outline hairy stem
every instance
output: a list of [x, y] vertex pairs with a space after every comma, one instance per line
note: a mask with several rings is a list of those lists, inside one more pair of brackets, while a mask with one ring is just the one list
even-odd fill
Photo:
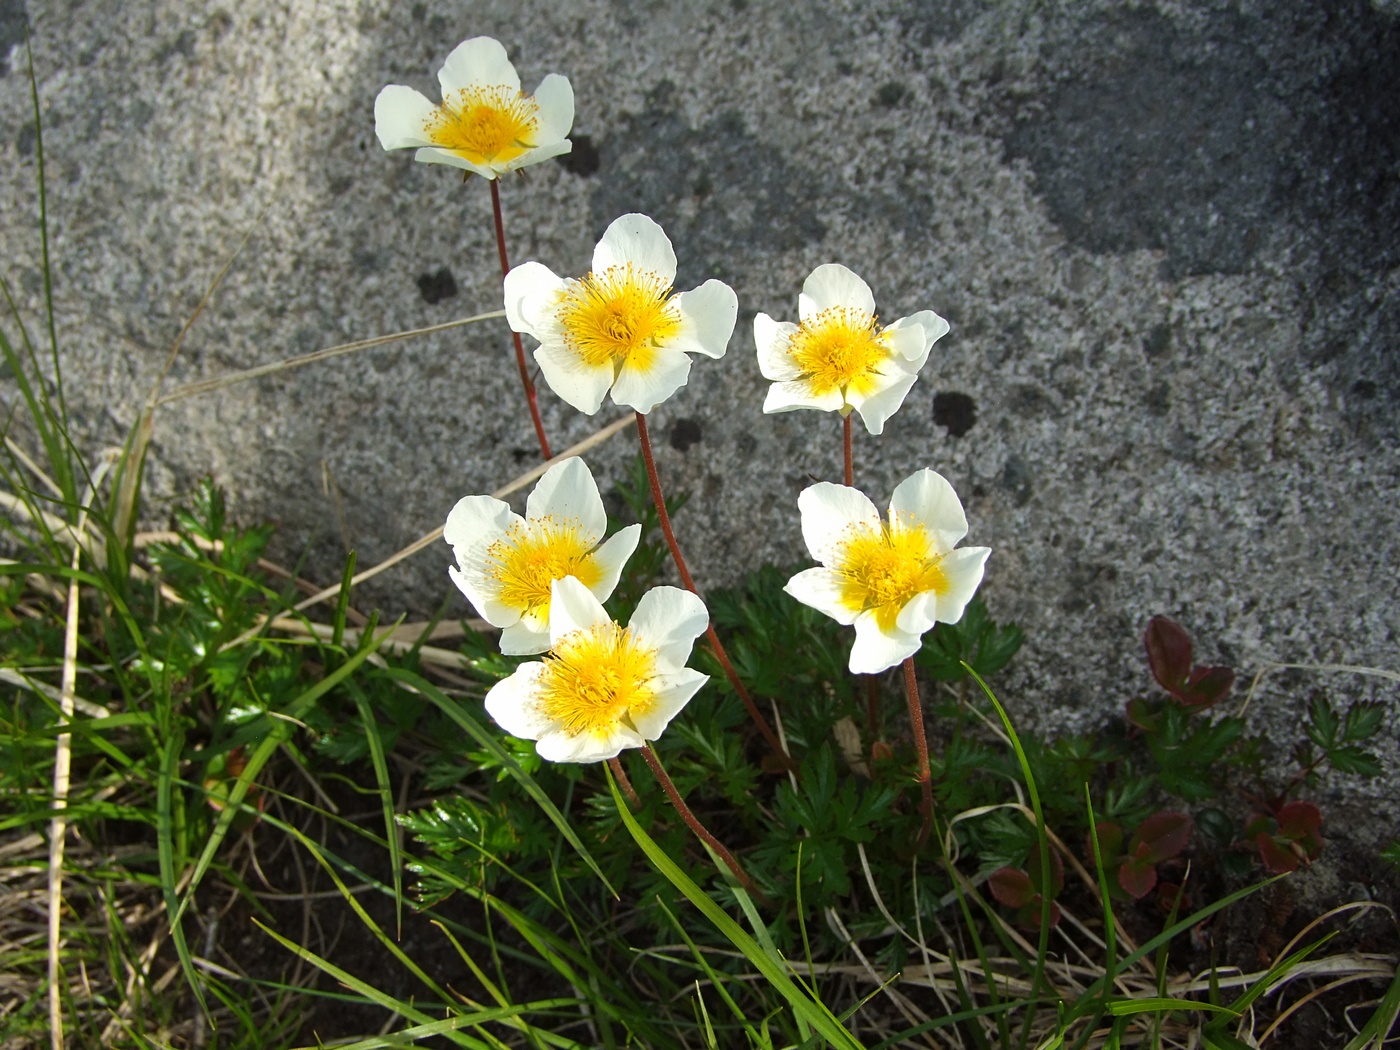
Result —
[[701, 824], [682, 798], [673, 782], [662, 766], [649, 742], [641, 746], [644, 757], [675, 808], [694, 833], [723, 861], [743, 887], [752, 895], [759, 895], [751, 878], [725, 846]]
[[[530, 375], [520, 334], [512, 329], [512, 334], [517, 365], [543, 459], [548, 460], [553, 457], [539, 411], [535, 385]], [[510, 270], [505, 238], [502, 210], [500, 202], [499, 178], [489, 180], [499, 258], [503, 279]]]
[[[653, 500], [663, 534], [685, 588], [695, 594], [699, 594], [676, 541], [662, 492], [653, 454], [645, 414], [638, 412], [636, 416], [639, 440]], [[707, 641], [732, 686], [770, 747], [791, 766], [792, 761], [771, 727], [740, 680], [712, 624], [708, 624], [706, 630]]]
[[931, 830], [933, 800], [927, 740], [913, 657], [905, 659], [903, 666], [905, 685], [918, 760], [918, 778], [921, 789], [921, 826], [916, 845], [916, 850], [922, 848]]

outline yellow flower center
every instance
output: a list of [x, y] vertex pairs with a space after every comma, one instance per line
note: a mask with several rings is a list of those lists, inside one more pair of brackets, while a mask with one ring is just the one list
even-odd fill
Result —
[[549, 610], [552, 581], [573, 575], [588, 588], [596, 585], [602, 577], [602, 568], [592, 556], [592, 546], [581, 533], [577, 523], [570, 521], [559, 522], [553, 516], [514, 524], [507, 535], [490, 546], [487, 552], [488, 563], [487, 574], [499, 583], [498, 600], [508, 606], [525, 611], [537, 609], [544, 614]]
[[535, 146], [538, 107], [534, 100], [504, 86], [473, 86], [464, 88], [445, 98], [425, 124], [426, 135], [435, 145], [451, 151], [473, 163], [481, 165], [508, 163]]
[[942, 556], [934, 551], [930, 536], [920, 526], [893, 521], [878, 528], [862, 525], [853, 526], [852, 535], [844, 540], [837, 553], [835, 571], [840, 575], [841, 603], [855, 613], [874, 609], [880, 629], [887, 631], [893, 628], [902, 607], [917, 594], [930, 591], [941, 594], [948, 585], [940, 564]]
[[791, 356], [814, 396], [824, 396], [833, 392], [864, 394], [872, 387], [880, 366], [891, 356], [875, 316], [843, 307], [832, 307], [801, 323], [797, 332], [792, 335], [789, 346]]
[[565, 332], [566, 342], [584, 363], [594, 367], [611, 363], [615, 371], [625, 364], [644, 372], [650, 370], [657, 347], [675, 337], [681, 327], [681, 315], [670, 294], [671, 286], [657, 274], [626, 265], [587, 275], [571, 283], [562, 294], [558, 317]]
[[650, 684], [656, 673], [656, 651], [640, 646], [629, 629], [610, 621], [564, 636], [544, 661], [545, 669], [539, 683], [543, 713], [571, 737], [586, 733], [599, 737], [609, 737], [620, 724], [629, 724], [633, 716], [647, 712], [656, 700]]

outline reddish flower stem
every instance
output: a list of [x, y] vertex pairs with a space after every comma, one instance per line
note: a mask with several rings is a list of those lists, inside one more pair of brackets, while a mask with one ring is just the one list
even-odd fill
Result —
[[693, 832], [717, 854], [744, 888], [752, 895], [759, 896], [754, 882], [727, 848], [704, 827], [685, 803], [673, 782], [663, 768], [650, 743], [644, 743], [641, 750], [647, 762], [675, 808]]
[[640, 809], [641, 801], [632, 784], [619, 757], [614, 756], [607, 761], [622, 792], [633, 809]]
[[916, 845], [916, 850], [921, 849], [928, 837], [931, 829], [933, 800], [927, 740], [913, 657], [905, 659], [903, 666], [905, 685], [918, 760], [918, 779], [921, 789], [921, 826]]
[[[512, 334], [517, 365], [543, 459], [548, 460], [552, 458], [552, 453], [547, 439], [537, 403], [536, 388], [530, 374], [520, 334], [512, 329]], [[502, 210], [500, 202], [499, 178], [489, 180], [499, 258], [503, 279], [510, 269], [506, 245]]]
[[847, 414], [843, 419], [844, 470], [844, 484], [849, 487], [853, 487], [853, 460], [852, 437], [852, 422], [851, 415]]
[[[644, 413], [638, 412], [636, 416], [637, 431], [654, 504], [657, 510], [660, 526], [684, 586], [687, 590], [699, 595], [676, 540], [662, 494]], [[791, 766], [792, 761], [771, 727], [740, 680], [712, 624], [708, 624], [706, 630], [707, 641], [732, 686], [770, 747]]]

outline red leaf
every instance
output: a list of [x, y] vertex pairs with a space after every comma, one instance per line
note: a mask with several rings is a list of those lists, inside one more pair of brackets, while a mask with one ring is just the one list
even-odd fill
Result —
[[1188, 814], [1170, 811], [1160, 811], [1145, 819], [1135, 832], [1128, 851], [1136, 857], [1141, 846], [1147, 846], [1150, 863], [1155, 863], [1177, 856], [1188, 844], [1192, 829], [1192, 821]]
[[1322, 816], [1317, 806], [1307, 801], [1294, 801], [1283, 806], [1276, 813], [1280, 835], [1293, 840], [1302, 840], [1318, 830], [1322, 821]]
[[1135, 899], [1140, 899], [1150, 892], [1157, 882], [1157, 874], [1154, 865], [1136, 860], [1131, 860], [1123, 863], [1118, 870], [1118, 881], [1120, 886]]
[[1299, 866], [1300, 860], [1296, 853], [1282, 845], [1271, 835], [1261, 832], [1255, 839], [1266, 869], [1275, 874], [1294, 871]]
[[1162, 687], [1175, 695], [1180, 688], [1187, 683], [1192, 668], [1192, 644], [1189, 635], [1179, 624], [1164, 616], [1154, 616], [1149, 622], [1144, 635], [1144, 642], [1150, 667], [1155, 678]]
[[1007, 867], [1003, 867], [991, 873], [987, 881], [994, 898], [1000, 903], [1011, 908], [1020, 909], [1029, 905], [1035, 899], [1036, 894], [1029, 875], [1020, 870]]
[[1173, 695], [1189, 706], [1196, 707], [1209, 707], [1223, 698], [1233, 685], [1235, 678], [1235, 673], [1231, 668], [1222, 666], [1198, 666], [1191, 670], [1186, 686], [1179, 690], [1173, 691]]
[[[1018, 910], [1016, 918], [1018, 923], [1022, 926], [1034, 930], [1039, 930], [1042, 907], [1041, 901], [1038, 896], [1032, 903]], [[1061, 919], [1061, 910], [1058, 904], [1052, 901], [1049, 910], [1049, 927], [1054, 928]]]

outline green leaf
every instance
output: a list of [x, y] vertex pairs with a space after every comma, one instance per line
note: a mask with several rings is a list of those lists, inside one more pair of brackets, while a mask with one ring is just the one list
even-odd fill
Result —
[[1200, 1001], [1162, 997], [1146, 997], [1140, 998], [1114, 1001], [1109, 1003], [1108, 1012], [1115, 1016], [1128, 1016], [1141, 1013], [1156, 1013], [1180, 1010], [1202, 1011], [1238, 1016], [1237, 1012], [1226, 1007]]
[[1380, 728], [1386, 709], [1380, 702], [1360, 701], [1351, 705], [1347, 712], [1341, 740], [1348, 741], [1361, 741], [1368, 740], [1377, 733]]
[[1319, 693], [1312, 698], [1309, 705], [1309, 722], [1305, 729], [1308, 736], [1318, 747], [1325, 750], [1337, 744], [1337, 734], [1340, 723], [1336, 713], [1327, 698]]

